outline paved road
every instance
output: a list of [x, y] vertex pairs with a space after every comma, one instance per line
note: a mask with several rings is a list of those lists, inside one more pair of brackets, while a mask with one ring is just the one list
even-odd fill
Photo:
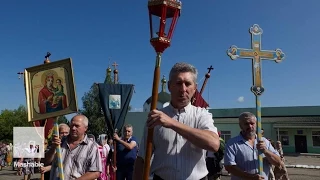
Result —
[[[290, 180], [319, 180], [320, 172], [320, 170], [312, 169], [293, 168], [288, 168], [288, 172]], [[222, 176], [221, 180], [229, 180], [231, 179], [230, 176]]]
[[[320, 174], [320, 170], [312, 169], [292, 168], [287, 168], [289, 173], [289, 176], [291, 180], [305, 180], [303, 179], [310, 180], [314, 180], [319, 179]], [[285, 155], [286, 161], [286, 165], [300, 164], [305, 165], [311, 165], [320, 166], [320, 157], [312, 156], [287, 155], [286, 157]], [[16, 172], [12, 171], [12, 167], [6, 167], [1, 171], [0, 172], [0, 180], [19, 180], [24, 178], [21, 176], [15, 176]], [[40, 178], [40, 174], [36, 172], [36, 174], [32, 176], [32, 180], [35, 180]], [[230, 176], [224, 176], [223, 175], [222, 180], [230, 180]]]
[[[320, 170], [312, 169], [293, 168], [288, 168], [288, 169], [290, 180], [319, 180]], [[12, 171], [11, 168], [7, 168], [7, 167], [0, 171], [0, 180], [21, 180], [24, 178], [21, 176], [17, 176], [15, 175], [15, 171]], [[34, 180], [36, 180], [40, 178], [40, 174], [36, 173], [38, 174], [33, 175], [31, 179]], [[230, 180], [230, 176], [222, 176], [222, 180]]]
[[[0, 173], [0, 180], [23, 180], [23, 176], [18, 176], [16, 175], [16, 171], [12, 171], [12, 167], [4, 167]], [[37, 173], [30, 178], [33, 180], [35, 180], [40, 179], [40, 175], [41, 174]]]

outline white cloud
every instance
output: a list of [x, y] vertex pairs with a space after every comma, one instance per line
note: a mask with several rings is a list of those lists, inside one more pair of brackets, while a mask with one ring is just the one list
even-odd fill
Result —
[[237, 101], [241, 103], [242, 102], [244, 102], [244, 98], [245, 97], [242, 96], [238, 97]]

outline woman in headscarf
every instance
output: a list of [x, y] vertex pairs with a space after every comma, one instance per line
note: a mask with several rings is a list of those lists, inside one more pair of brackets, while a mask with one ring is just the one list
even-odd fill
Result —
[[99, 136], [98, 141], [98, 149], [101, 157], [102, 165], [102, 172], [99, 177], [98, 180], [108, 180], [107, 166], [107, 159], [109, 152], [110, 148], [107, 143], [107, 136], [104, 134], [103, 134]]

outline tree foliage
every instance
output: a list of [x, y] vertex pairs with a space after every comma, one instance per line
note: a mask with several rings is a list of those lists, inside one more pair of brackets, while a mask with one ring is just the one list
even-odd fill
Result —
[[0, 118], [0, 140], [8, 142], [12, 142], [13, 138], [13, 127], [30, 127], [32, 126], [32, 122], [28, 122], [27, 113], [27, 108], [21, 105], [17, 109], [11, 110], [6, 109], [1, 111]]
[[104, 116], [101, 107], [99, 97], [99, 90], [97, 85], [93, 84], [88, 92], [86, 92], [82, 98], [83, 105], [83, 109], [80, 110], [81, 114], [82, 114], [88, 117], [89, 121], [88, 128], [88, 134], [92, 134], [96, 137], [101, 134], [106, 133], [107, 133], [107, 129]]
[[68, 119], [64, 116], [59, 116], [58, 119], [58, 124], [65, 123], [65, 124], [69, 124], [69, 123]]
[[[32, 122], [28, 122], [27, 112], [27, 108], [24, 106], [20, 105], [17, 109], [11, 110], [6, 109], [1, 111], [0, 116], [0, 141], [11, 142], [13, 141], [13, 128], [16, 127], [33, 127], [33, 123]], [[58, 123], [64, 123], [68, 124], [68, 119], [64, 116], [59, 116]]]

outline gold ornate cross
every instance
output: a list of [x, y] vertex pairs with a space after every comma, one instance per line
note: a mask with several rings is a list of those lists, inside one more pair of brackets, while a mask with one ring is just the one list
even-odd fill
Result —
[[251, 91], [257, 96], [261, 95], [264, 91], [264, 89], [262, 85], [261, 68], [261, 64], [262, 60], [270, 60], [274, 61], [278, 63], [282, 61], [285, 57], [285, 55], [282, 51], [281, 49], [271, 50], [261, 50], [261, 35], [264, 31], [256, 24], [254, 24], [250, 29], [252, 44], [251, 42], [252, 49], [248, 49], [238, 48], [239, 47], [233, 45], [227, 50], [227, 54], [229, 55], [232, 60], [234, 60], [238, 58], [248, 59], [252, 59], [253, 81], [253, 86], [251, 87]]

